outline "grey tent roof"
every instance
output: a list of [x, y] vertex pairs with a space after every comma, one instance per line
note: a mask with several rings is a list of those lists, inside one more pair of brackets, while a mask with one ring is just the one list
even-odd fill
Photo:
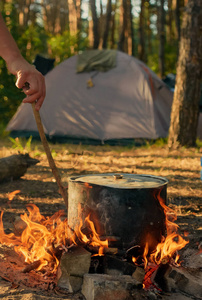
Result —
[[[50, 136], [66, 136], [80, 138], [89, 138], [101, 140], [129, 138], [144, 138], [155, 139], [159, 137], [166, 137], [168, 133], [173, 95], [164, 82], [159, 79], [147, 66], [138, 60], [117, 50], [115, 67], [106, 72], [91, 71], [93, 72], [76, 73], [76, 69], [78, 56], [71, 57], [57, 66], [45, 76], [47, 92], [46, 98], [40, 112], [41, 117], [46, 134]], [[7, 130], [12, 131], [37, 131], [37, 129], [32, 110], [31, 105], [22, 103], [16, 113], [7, 126]], [[92, 87], [88, 87], [90, 83], [94, 83]]]

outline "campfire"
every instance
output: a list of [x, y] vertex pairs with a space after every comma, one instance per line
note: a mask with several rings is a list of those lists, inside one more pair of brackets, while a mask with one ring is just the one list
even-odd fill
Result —
[[[88, 236], [81, 231], [83, 226], [82, 221], [76, 230], [69, 229], [67, 218], [64, 219], [64, 211], [56, 212], [52, 217], [46, 217], [42, 216], [37, 206], [33, 204], [27, 205], [28, 214], [21, 215], [21, 222], [16, 225], [15, 230], [17, 234], [12, 233], [8, 234], [5, 234], [2, 221], [3, 213], [1, 211], [0, 224], [0, 242], [9, 246], [13, 246], [16, 253], [23, 257], [25, 263], [29, 265], [23, 271], [35, 269], [38, 271], [42, 270], [47, 272], [56, 273], [60, 258], [63, 252], [66, 252], [75, 245], [90, 246], [98, 250], [98, 255], [103, 255], [105, 247], [108, 247], [108, 241], [101, 241], [95, 229], [95, 227], [89, 216], [85, 219], [85, 228], [89, 228], [89, 232]], [[22, 232], [20, 231], [24, 228]]]
[[[92, 214], [88, 214], [83, 221], [81, 217], [79, 223], [73, 228], [70, 227], [63, 211], [59, 211], [50, 217], [44, 217], [40, 212], [38, 207], [33, 204], [27, 206], [28, 213], [24, 213], [21, 217], [20, 222], [14, 224], [15, 233], [5, 234], [3, 226], [3, 212], [1, 212], [0, 225], [0, 243], [14, 247], [15, 251], [24, 262], [24, 267], [21, 271], [25, 273], [35, 270], [35, 272], [46, 274], [48, 276], [57, 274], [61, 258], [65, 253], [74, 252], [77, 247], [82, 248], [91, 253], [91, 273], [95, 273], [100, 270], [103, 271], [103, 268], [92, 266], [96, 263], [102, 265], [105, 256], [116, 258], [118, 262], [122, 261], [133, 266], [133, 273], [137, 273], [138, 268], [143, 270], [142, 275], [136, 278], [142, 283], [143, 288], [148, 289], [152, 286], [151, 279], [152, 274], [159, 268], [159, 270], [164, 266], [170, 264], [176, 266], [180, 266], [178, 251], [184, 247], [188, 242], [181, 236], [177, 233], [178, 227], [174, 222], [176, 218], [175, 212], [165, 205], [163, 201], [159, 195], [158, 200], [165, 213], [166, 235], [161, 237], [161, 240], [153, 251], [149, 251], [149, 241], [147, 241], [143, 250], [140, 245], [135, 245], [125, 250], [110, 246], [113, 245], [113, 239], [103, 239], [97, 232], [96, 227], [93, 221], [94, 217]], [[11, 202], [13, 196], [19, 191], [11, 193], [9, 199]], [[81, 205], [78, 210], [80, 216], [82, 212]]]
[[[98, 295], [114, 295], [112, 299], [133, 299], [132, 292], [145, 293], [149, 292], [160, 293], [169, 292], [174, 288], [184, 287], [185, 291], [196, 296], [200, 294], [199, 290], [201, 286], [200, 281], [194, 277], [188, 280], [181, 266], [180, 250], [188, 244], [187, 237], [179, 234], [179, 229], [176, 223], [176, 213], [166, 205], [166, 187], [167, 181], [162, 178], [150, 177], [146, 175], [140, 176], [125, 175], [113, 176], [107, 174], [101, 175], [74, 177], [69, 180], [68, 195], [69, 208], [67, 218], [64, 211], [58, 211], [51, 216], [43, 216], [37, 206], [33, 204], [27, 205], [27, 211], [13, 222], [14, 228], [12, 233], [5, 233], [3, 223], [3, 211], [0, 217], [0, 243], [10, 249], [6, 254], [5, 259], [1, 258], [1, 265], [0, 276], [6, 280], [13, 282], [17, 285], [24, 284], [25, 286], [36, 287], [47, 291], [59, 288], [68, 293], [76, 293], [81, 291], [87, 300], [100, 299]], [[21, 191], [17, 190], [8, 195], [8, 204], [10, 208], [14, 196]], [[97, 182], [101, 181], [100, 186]]]

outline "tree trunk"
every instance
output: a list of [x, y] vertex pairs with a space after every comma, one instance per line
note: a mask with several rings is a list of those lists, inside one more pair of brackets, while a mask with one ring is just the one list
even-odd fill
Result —
[[94, 43], [93, 30], [93, 21], [91, 18], [88, 23], [88, 34], [89, 48], [93, 48]]
[[66, 30], [69, 29], [69, 12], [68, 1], [66, 0], [64, 0], [59, 3], [61, 3], [60, 16], [59, 15], [60, 21], [60, 29], [61, 27], [60, 33], [62, 33]]
[[70, 35], [75, 35], [77, 32], [77, 16], [76, 5], [74, 1], [72, 0], [68, 0], [69, 14], [69, 25]]
[[202, 76], [202, 59], [201, 55], [202, 51], [202, 36], [201, 32], [202, 24], [202, 4], [201, 0], [189, 0], [187, 6], [183, 19], [181, 34], [180, 48], [177, 71], [176, 84], [173, 103], [172, 107], [170, 128], [169, 130], [168, 147], [176, 148], [179, 146], [195, 146], [196, 144], [197, 131], [199, 112], [200, 87]]
[[131, 28], [132, 30], [131, 17], [131, 11], [132, 7], [131, 4], [131, 0], [123, 0], [122, 2], [121, 11], [120, 16], [121, 14], [121, 22], [120, 22], [122, 26], [121, 31], [119, 42], [119, 50], [120, 50], [129, 54], [130, 55], [132, 55], [132, 33]]
[[46, 29], [47, 30], [53, 34], [55, 33], [59, 33], [61, 30], [59, 18], [60, 16], [60, 4], [61, 4], [59, 0], [53, 0], [50, 6], [50, 2], [46, 0], [42, 0], [41, 3], [41, 5], [43, 9], [43, 17], [44, 25]]
[[147, 56], [148, 53], [152, 54], [153, 53], [152, 38], [151, 20], [151, 17], [152, 15], [150, 7], [151, 7], [150, 2], [147, 9], [147, 41], [148, 39], [147, 46], [146, 56], [145, 59], [147, 64], [148, 56], [147, 58], [148, 54]]
[[105, 15], [103, 12], [103, 7], [102, 0], [99, 1], [100, 5], [99, 12], [98, 27], [99, 37], [99, 42], [98, 49], [102, 49], [103, 47], [103, 41], [104, 31], [105, 25], [104, 25], [106, 20]]
[[165, 74], [165, 15], [164, 4], [164, 0], [161, 0], [160, 3], [160, 7], [159, 14], [160, 12], [159, 21], [160, 21], [159, 24], [159, 65], [160, 77], [163, 78]]
[[93, 40], [94, 38], [93, 47], [95, 49], [97, 49], [99, 45], [99, 24], [97, 14], [96, 5], [95, 0], [90, 0], [90, 4], [92, 16], [93, 24]]
[[133, 9], [132, 5], [132, 1], [130, 0], [129, 3], [129, 11], [128, 9], [129, 18], [130, 22], [129, 23], [130, 28], [128, 29], [130, 29], [131, 43], [131, 55], [134, 55], [135, 57], [135, 40], [134, 36], [133, 21], [133, 16], [132, 9]]
[[141, 0], [141, 8], [139, 18], [139, 37], [138, 52], [138, 56], [140, 60], [145, 61], [145, 34], [144, 30], [145, 28], [144, 24], [145, 10], [144, 0]]
[[120, 51], [124, 51], [124, 32], [125, 28], [124, 15], [124, 0], [121, 1], [120, 9], [120, 13], [119, 28], [120, 33], [121, 31], [118, 44], [118, 48]]
[[117, 6], [117, 0], [113, 6], [112, 5], [113, 13], [111, 16], [111, 23], [112, 21], [111, 30], [111, 38], [109, 42], [110, 46], [110, 49], [114, 49], [115, 45], [115, 27], [116, 29], [115, 20], [115, 14]]
[[[77, 34], [77, 38], [78, 48], [79, 48], [81, 37], [82, 23], [81, 14], [81, 10], [82, 0], [73, 0], [74, 5], [75, 9], [75, 17], [76, 31], [75, 33]], [[76, 48], [76, 44], [75, 47], [73, 48]]]
[[104, 33], [103, 38], [103, 46], [102, 44], [103, 49], [106, 48], [107, 48], [107, 44], [109, 32], [111, 17], [112, 7], [111, 0], [108, 0], [107, 7], [106, 17], [106, 21]]
[[173, 13], [172, 6], [173, 0], [168, 0], [168, 36], [167, 34], [169, 42], [172, 43], [172, 42], [174, 38], [173, 29], [173, 24], [172, 26], [173, 20]]
[[176, 29], [176, 33], [178, 41], [180, 41], [181, 30], [180, 17], [180, 0], [174, 0], [176, 1], [175, 12], [175, 19]]

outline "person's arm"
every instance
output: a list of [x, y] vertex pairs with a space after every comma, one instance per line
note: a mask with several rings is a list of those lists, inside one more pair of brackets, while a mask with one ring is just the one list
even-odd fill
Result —
[[21, 89], [25, 86], [25, 83], [29, 83], [29, 89], [23, 89], [24, 93], [28, 96], [22, 101], [25, 103], [31, 103], [36, 101], [36, 107], [35, 105], [36, 110], [39, 110], [44, 100], [46, 92], [45, 85], [45, 81], [44, 77], [40, 72], [36, 70], [34, 66], [30, 64], [23, 58], [17, 45], [15, 41], [6, 26], [1, 13], [0, 14], [0, 56], [5, 60], [8, 69], [11, 73], [15, 75], [17, 79], [16, 86]]

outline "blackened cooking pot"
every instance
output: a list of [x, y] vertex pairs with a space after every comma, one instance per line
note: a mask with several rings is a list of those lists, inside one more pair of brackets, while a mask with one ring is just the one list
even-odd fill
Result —
[[[106, 238], [115, 237], [119, 242], [119, 248], [126, 250], [133, 246], [137, 245], [144, 247], [147, 242], [151, 251], [159, 243], [166, 230], [165, 223], [165, 216], [164, 211], [159, 201], [159, 196], [166, 204], [167, 190], [167, 185], [168, 181], [166, 178], [149, 175], [123, 174], [117, 174], [97, 174], [71, 177], [69, 181], [68, 194], [68, 222], [70, 227], [74, 229], [79, 222], [81, 217], [84, 222], [85, 217], [90, 213], [90, 218], [95, 224], [96, 229], [99, 235]], [[79, 204], [81, 208], [80, 216], [78, 210]]]

